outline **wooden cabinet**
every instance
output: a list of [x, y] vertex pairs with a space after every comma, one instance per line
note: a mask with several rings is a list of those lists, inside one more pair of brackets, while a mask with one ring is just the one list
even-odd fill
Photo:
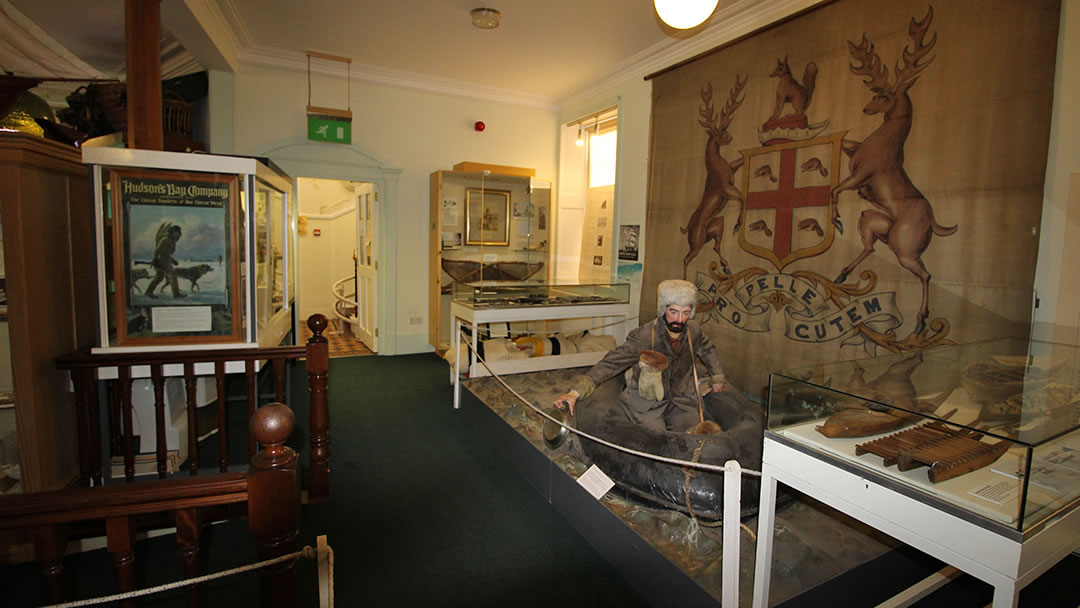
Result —
[[431, 190], [429, 224], [429, 341], [440, 354], [448, 348], [451, 340], [450, 303], [451, 286], [455, 281], [470, 282], [482, 281], [547, 283], [549, 279], [551, 264], [551, 182], [535, 178], [533, 169], [459, 162], [452, 170], [440, 170], [431, 174], [430, 183]]
[[24, 492], [62, 488], [75, 480], [79, 473], [75, 410], [68, 372], [57, 370], [54, 360], [60, 355], [94, 345], [97, 313], [92, 211], [87, 168], [78, 149], [24, 134], [4, 133], [0, 135], [0, 220], [2, 227], [17, 435]]

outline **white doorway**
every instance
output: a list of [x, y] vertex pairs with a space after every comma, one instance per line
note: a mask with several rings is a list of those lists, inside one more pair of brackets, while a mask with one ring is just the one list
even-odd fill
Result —
[[298, 178], [297, 185], [300, 221], [297, 226], [299, 257], [297, 304], [299, 319], [303, 320], [316, 313], [325, 315], [331, 322], [328, 336], [336, 347], [339, 343], [345, 351], [360, 350], [350, 347], [350, 343], [360, 342], [369, 352], [377, 352], [378, 320], [376, 305], [378, 295], [375, 271], [378, 266], [377, 232], [378, 228], [375, 187], [373, 183], [313, 178]]
[[362, 184], [363, 188], [357, 188], [356, 202], [357, 236], [357, 249], [355, 283], [356, 321], [355, 325], [358, 338], [374, 352], [377, 352], [378, 330], [376, 326], [377, 312], [377, 279], [378, 263], [377, 256], [378, 195], [371, 184]]

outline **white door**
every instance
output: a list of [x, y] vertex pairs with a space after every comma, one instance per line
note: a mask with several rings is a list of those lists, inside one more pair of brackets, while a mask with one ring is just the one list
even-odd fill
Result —
[[376, 282], [378, 263], [376, 258], [377, 248], [377, 192], [371, 190], [357, 196], [358, 237], [357, 241], [358, 251], [356, 267], [357, 337], [373, 352], [377, 352], [377, 344], [378, 330], [376, 326], [377, 313], [376, 306], [377, 301]]

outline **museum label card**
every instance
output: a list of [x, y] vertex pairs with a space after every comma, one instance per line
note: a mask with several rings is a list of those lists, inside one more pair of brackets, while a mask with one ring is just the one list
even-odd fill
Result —
[[1019, 496], [1019, 488], [1016, 482], [1003, 480], [995, 483], [990, 483], [975, 489], [969, 490], [969, 494], [985, 500], [997, 505], [1001, 505], [1010, 502], [1015, 502]]
[[587, 471], [578, 478], [578, 483], [583, 487], [595, 498], [599, 500], [615, 485], [613, 481], [593, 463]]
[[161, 332], [175, 333], [184, 332], [210, 331], [212, 327], [212, 306], [158, 306], [152, 308], [152, 331], [156, 333]]

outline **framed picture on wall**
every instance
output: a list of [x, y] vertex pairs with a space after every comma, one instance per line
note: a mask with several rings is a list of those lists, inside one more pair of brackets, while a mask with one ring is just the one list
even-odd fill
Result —
[[486, 245], [509, 246], [510, 192], [506, 190], [499, 190], [468, 188], [466, 192], [466, 245]]
[[243, 326], [240, 297], [239, 200], [237, 175], [171, 171], [113, 169], [109, 175], [113, 210], [113, 271], [116, 299], [115, 326], [118, 345], [241, 342]]

